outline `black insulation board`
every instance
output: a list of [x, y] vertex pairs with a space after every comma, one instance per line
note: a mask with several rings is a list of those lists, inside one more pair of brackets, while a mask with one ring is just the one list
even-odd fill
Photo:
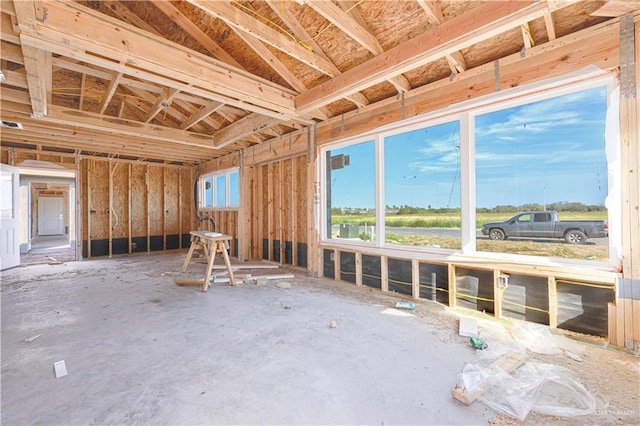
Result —
[[263, 260], [269, 260], [269, 240], [267, 239], [263, 239], [262, 243], [262, 256]]
[[132, 240], [132, 252], [146, 252], [147, 250], [147, 238], [145, 237], [133, 237]]
[[150, 251], [160, 251], [164, 250], [164, 240], [163, 236], [151, 236], [150, 239]]
[[392, 258], [388, 258], [388, 283], [389, 291], [411, 296], [412, 294], [412, 262], [408, 260], [404, 260]]
[[[456, 267], [456, 286], [457, 292], [456, 297], [458, 306], [465, 308], [494, 314], [494, 284], [493, 271], [468, 269]], [[483, 298], [489, 300], [482, 300], [474, 298], [475, 297]], [[468, 297], [464, 296], [469, 295], [474, 297]]]
[[175, 249], [179, 249], [179, 235], [177, 234], [168, 234], [166, 237], [166, 249], [169, 250]]
[[323, 256], [323, 275], [326, 277], [335, 279], [334, 258], [334, 251], [332, 250], [324, 249]]
[[362, 284], [374, 288], [381, 289], [381, 260], [379, 256], [362, 255]]
[[116, 238], [112, 240], [112, 254], [116, 255], [117, 254], [128, 254], [128, 250], [129, 244], [128, 238]]
[[548, 278], [544, 277], [537, 277], [515, 274], [509, 274], [508, 286], [503, 291], [502, 313], [504, 317], [511, 318], [548, 325], [549, 323], [549, 316], [548, 312], [549, 308]]
[[356, 282], [355, 265], [355, 253], [349, 252], [340, 252], [340, 279], [349, 282], [354, 283]]
[[[447, 305], [449, 304], [448, 284], [448, 265], [431, 264], [419, 262], [420, 284], [419, 297], [429, 300], [434, 300], [440, 303]], [[433, 274], [435, 274], [435, 289], [433, 285]]]
[[280, 262], [280, 256], [281, 258], [280, 251], [280, 241], [278, 240], [273, 240], [273, 261], [276, 262]]
[[291, 241], [285, 241], [285, 248], [284, 250], [285, 254], [285, 258], [284, 263], [287, 264], [291, 264], [293, 263], [292, 258], [293, 260], [293, 253], [292, 249], [293, 245]]
[[298, 252], [297, 261], [297, 266], [306, 267], [307, 265], [307, 247], [306, 243], [299, 243], [301, 242], [297, 243], [297, 254]]
[[238, 240], [239, 239], [235, 238], [233, 240], [233, 252], [232, 256], [237, 257], [238, 257]]
[[[91, 240], [91, 257], [108, 256], [109, 254], [109, 239], [103, 239], [101, 240]], [[83, 257], [88, 257], [87, 246], [87, 241], [83, 239]]]
[[181, 248], [189, 248], [190, 246], [190, 239], [191, 235], [189, 234], [182, 234], [181, 237], [181, 241], [182, 243]]
[[608, 336], [608, 303], [615, 301], [615, 294], [613, 289], [600, 288], [567, 283], [557, 280], [557, 295], [558, 305], [557, 324], [559, 328], [580, 333], [604, 337]]

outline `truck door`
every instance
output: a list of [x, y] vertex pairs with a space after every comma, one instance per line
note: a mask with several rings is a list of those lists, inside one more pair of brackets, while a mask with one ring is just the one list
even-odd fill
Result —
[[510, 234], [515, 237], [524, 237], [531, 236], [531, 223], [532, 215], [528, 213], [517, 216], [515, 219], [515, 223], [513, 225], [513, 232]]
[[534, 213], [533, 217], [532, 232], [532, 236], [537, 237], [545, 237], [549, 238], [554, 237], [555, 222], [552, 218], [551, 213], [545, 212], [539, 213]]

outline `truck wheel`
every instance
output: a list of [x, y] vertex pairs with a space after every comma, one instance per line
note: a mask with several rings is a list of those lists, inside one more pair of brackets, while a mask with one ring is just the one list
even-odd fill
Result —
[[489, 230], [489, 238], [493, 240], [502, 240], [506, 239], [505, 233], [500, 229], [496, 228]]
[[565, 234], [564, 238], [567, 243], [572, 244], [583, 244], [586, 242], [587, 238], [585, 234], [582, 231], [578, 230], [570, 230]]

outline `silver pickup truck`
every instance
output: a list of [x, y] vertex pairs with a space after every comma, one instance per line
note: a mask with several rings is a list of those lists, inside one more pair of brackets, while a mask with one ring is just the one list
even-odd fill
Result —
[[483, 224], [481, 231], [483, 235], [488, 235], [491, 240], [503, 240], [509, 237], [557, 238], [563, 238], [569, 244], [584, 244], [588, 238], [600, 238], [608, 236], [608, 228], [606, 222], [602, 220], [592, 221], [559, 221], [557, 212], [553, 211], [520, 212], [504, 222], [492, 222]]

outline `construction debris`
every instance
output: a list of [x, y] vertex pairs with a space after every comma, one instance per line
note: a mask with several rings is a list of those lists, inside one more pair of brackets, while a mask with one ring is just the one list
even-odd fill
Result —
[[62, 360], [54, 363], [54, 369], [56, 378], [58, 378], [68, 375], [66, 365], [64, 360]]
[[35, 335], [25, 339], [24, 340], [25, 343], [29, 343], [35, 340], [41, 336], [41, 334], [36, 334], [38, 335]]
[[526, 359], [526, 355], [522, 353], [510, 352], [500, 358], [488, 366], [481, 375], [474, 375], [475, 380], [472, 383], [466, 380], [462, 383], [458, 383], [452, 391], [453, 398], [467, 405], [471, 404], [477, 399], [492, 385], [491, 380], [498, 372], [498, 370], [509, 374], [522, 365]]
[[291, 284], [285, 281], [281, 281], [277, 283], [276, 282], [276, 287], [280, 288], [281, 289], [287, 289], [291, 288]]
[[478, 333], [477, 320], [467, 317], [461, 317], [459, 323], [459, 335], [465, 337], [477, 337]]
[[[264, 264], [233, 264], [232, 267], [233, 270], [246, 269], [278, 269], [279, 267], [278, 265]], [[212, 268], [213, 270], [220, 269], [226, 269], [226, 265], [213, 265]]]
[[415, 304], [411, 302], [405, 301], [397, 301], [395, 305], [396, 308], [399, 309], [413, 310], [415, 308]]

